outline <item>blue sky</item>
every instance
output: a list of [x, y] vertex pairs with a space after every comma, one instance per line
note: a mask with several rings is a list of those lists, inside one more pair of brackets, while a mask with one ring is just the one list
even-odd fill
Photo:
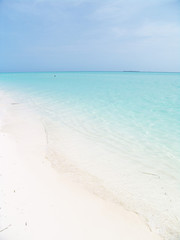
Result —
[[106, 70], [117, 71], [126, 70], [159, 71], [180, 71], [180, 0], [0, 0], [0, 72], [19, 71], [74, 71], [98, 70], [102, 71]]

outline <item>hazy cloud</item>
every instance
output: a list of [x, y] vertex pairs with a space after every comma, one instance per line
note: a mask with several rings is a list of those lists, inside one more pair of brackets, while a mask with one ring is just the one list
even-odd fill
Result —
[[140, 0], [37, 0], [0, 0], [0, 70], [16, 68], [20, 71], [23, 66], [42, 69], [48, 65], [50, 69], [55, 68], [61, 70], [61, 65], [66, 66], [68, 70], [77, 66], [77, 70], [118, 70], [135, 68], [143, 70], [176, 71], [180, 71], [180, 47], [177, 42], [180, 42], [180, 2], [177, 0], [150, 0], [148, 1]]

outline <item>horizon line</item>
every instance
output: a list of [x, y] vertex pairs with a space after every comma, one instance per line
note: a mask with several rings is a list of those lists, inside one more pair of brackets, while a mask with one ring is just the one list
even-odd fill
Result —
[[180, 73], [180, 71], [166, 71], [168, 72], [164, 71], [148, 71], [132, 70], [108, 70], [110, 71], [106, 70], [78, 70], [57, 70], [53, 71], [51, 70], [49, 71], [13, 71], [1, 72], [0, 70], [0, 74], [7, 73], [50, 73], [57, 72], [55, 73], [60, 72], [58, 73], [63, 72], [121, 72], [126, 73], [130, 72], [143, 73]]

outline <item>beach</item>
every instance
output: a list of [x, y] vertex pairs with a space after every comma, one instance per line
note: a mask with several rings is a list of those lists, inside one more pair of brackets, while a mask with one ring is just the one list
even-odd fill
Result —
[[72, 0], [63, 1], [53, 0], [31, 0], [27, 1], [17, 0], [0, 0], [0, 162], [0, 240], [32, 240], [36, 239], [111, 240], [180, 240], [180, 89], [180, 51], [179, 12], [180, 2], [172, 0], [164, 1], [126, 1], [108, 0], [104, 1]]
[[128, 240], [135, 239], [160, 240], [161, 238], [150, 230], [143, 218], [132, 212], [126, 210], [122, 207], [101, 198], [87, 191], [81, 186], [65, 176], [58, 173], [52, 166], [47, 157], [48, 146], [46, 133], [43, 124], [37, 115], [22, 105], [24, 103], [16, 102], [8, 96], [5, 92], [1, 92], [0, 99], [0, 124], [0, 153], [1, 169], [0, 171], [1, 185], [0, 195], [1, 193], [0, 208], [1, 217], [0, 224], [0, 239], [4, 240], [19, 239], [83, 239], [124, 239]]
[[[74, 224], [70, 216], [74, 211], [74, 218], [78, 215], [78, 220], [72, 229], [82, 232], [82, 225], [86, 236], [94, 237], [97, 228], [100, 235], [104, 234], [102, 238], [108, 237], [110, 232], [119, 237], [125, 227], [117, 230], [115, 226], [126, 219], [122, 210], [129, 214], [128, 219], [135, 215], [151, 231], [166, 240], [178, 240], [180, 235], [179, 229], [179, 200], [180, 196], [179, 185], [180, 178], [179, 169], [179, 138], [180, 134], [179, 123], [179, 74], [173, 73], [144, 73], [100, 72], [56, 72], [56, 78], [52, 72], [43, 73], [0, 73], [1, 102], [1, 132], [10, 138], [15, 150], [9, 150], [11, 143], [5, 144], [5, 139], [2, 139], [1, 149], [12, 155], [10, 163], [4, 165], [5, 157], [1, 158], [3, 162], [2, 166], [7, 166], [6, 171], [12, 171], [18, 162], [15, 177], [20, 180], [11, 180], [23, 184], [31, 187], [21, 187], [28, 193], [19, 195], [16, 189], [11, 191], [13, 197], [21, 196], [39, 196], [30, 201], [22, 200], [30, 205], [30, 214], [38, 199], [40, 212], [46, 215], [45, 207], [50, 217], [46, 219], [47, 226], [56, 215], [59, 221], [63, 215], [62, 211], [66, 212], [66, 220]], [[7, 182], [1, 185], [5, 187], [12, 174], [7, 173]], [[36, 193], [30, 193], [29, 189], [36, 189]], [[28, 222], [24, 220], [24, 227], [28, 226]], [[7, 229], [8, 223], [0, 229]], [[115, 209], [115, 215], [109, 208]], [[64, 206], [61, 201], [69, 203]], [[50, 211], [54, 208], [55, 215]], [[33, 181], [34, 187], [29, 184]], [[13, 157], [19, 155], [13, 161]], [[91, 233], [86, 234], [92, 228]], [[128, 230], [129, 234], [134, 231]], [[11, 170], [9, 166], [14, 166]], [[58, 214], [56, 209], [60, 209]], [[62, 189], [66, 190], [63, 194]]]

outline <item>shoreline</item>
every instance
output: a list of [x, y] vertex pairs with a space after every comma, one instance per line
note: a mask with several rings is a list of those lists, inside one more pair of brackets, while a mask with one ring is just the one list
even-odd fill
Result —
[[134, 213], [126, 210], [122, 207], [100, 198], [82, 188], [79, 184], [74, 182], [56, 171], [46, 157], [48, 147], [46, 133], [44, 127], [38, 117], [32, 112], [27, 109], [23, 104], [14, 102], [6, 93], [0, 91], [0, 154], [1, 168], [0, 173], [1, 185], [0, 192], [1, 196], [0, 205], [0, 211], [1, 215], [0, 224], [0, 238], [3, 240], [20, 239], [61, 239], [95, 239], [112, 240], [119, 239], [132, 240], [136, 239], [158, 240], [163, 239], [151, 231], [141, 217]]

